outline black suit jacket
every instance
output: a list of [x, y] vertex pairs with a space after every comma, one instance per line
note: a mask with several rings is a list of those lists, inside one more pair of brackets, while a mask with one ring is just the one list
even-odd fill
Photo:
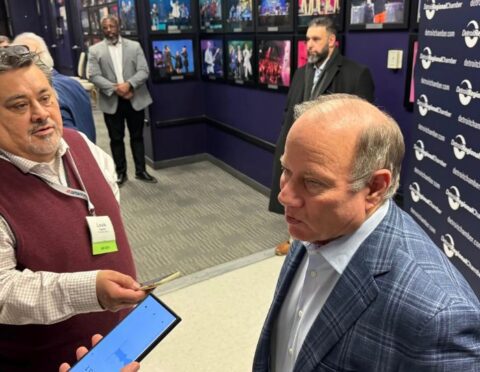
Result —
[[270, 197], [269, 210], [278, 213], [283, 214], [283, 208], [278, 202], [277, 197], [280, 190], [279, 183], [281, 173], [280, 158], [284, 151], [285, 143], [287, 135], [294, 121], [294, 106], [303, 102], [314, 99], [323, 94], [342, 93], [346, 93], [359, 96], [373, 103], [374, 99], [374, 82], [368, 67], [359, 64], [341, 55], [336, 48], [324, 69], [312, 95], [311, 92], [313, 84], [314, 70], [312, 65], [308, 64], [300, 68], [295, 72], [291, 86], [288, 93], [282, 126], [275, 151], [272, 182]]

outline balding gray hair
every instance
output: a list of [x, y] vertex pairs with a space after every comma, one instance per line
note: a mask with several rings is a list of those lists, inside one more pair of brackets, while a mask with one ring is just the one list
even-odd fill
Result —
[[30, 40], [37, 44], [41, 48], [33, 52], [37, 53], [44, 64], [52, 70], [54, 66], [54, 61], [43, 38], [34, 33], [30, 32], [25, 32], [17, 35], [13, 41], [13, 44], [21, 45], [26, 43]]
[[334, 120], [347, 125], [355, 125], [356, 121], [362, 128], [357, 139], [354, 160], [352, 168], [352, 182], [351, 187], [353, 191], [358, 191], [368, 185], [374, 172], [381, 169], [386, 169], [391, 172], [392, 178], [390, 185], [383, 197], [384, 200], [393, 197], [399, 187], [401, 167], [405, 151], [403, 136], [397, 123], [391, 116], [377, 108], [365, 100], [354, 95], [342, 94], [332, 94], [323, 96], [316, 100], [303, 103], [295, 106], [294, 111], [296, 120], [305, 113], [311, 113], [319, 118], [319, 125], [328, 120]]

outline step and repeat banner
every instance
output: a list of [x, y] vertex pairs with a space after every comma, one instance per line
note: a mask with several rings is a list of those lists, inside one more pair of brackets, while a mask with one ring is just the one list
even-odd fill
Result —
[[415, 112], [412, 142], [414, 148], [406, 149], [411, 155], [411, 164], [406, 181], [405, 210], [411, 214], [463, 274], [480, 297], [480, 26], [480, 0], [423, 0], [421, 6], [421, 17], [418, 38], [418, 54], [415, 69]]

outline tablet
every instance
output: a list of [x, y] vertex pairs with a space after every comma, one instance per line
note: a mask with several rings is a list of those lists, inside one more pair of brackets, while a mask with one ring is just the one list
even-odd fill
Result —
[[119, 372], [121, 368], [133, 361], [141, 361], [174, 327], [182, 320], [178, 316], [155, 296], [151, 293], [140, 303], [110, 332], [94, 347], [68, 371], [75, 372]]

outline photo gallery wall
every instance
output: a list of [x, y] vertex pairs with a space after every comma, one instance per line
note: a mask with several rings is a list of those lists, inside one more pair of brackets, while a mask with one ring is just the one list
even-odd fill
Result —
[[214, 82], [226, 82], [247, 87], [259, 87], [279, 91], [286, 91], [290, 85], [294, 69], [301, 67], [308, 61], [305, 34], [309, 21], [318, 16], [327, 16], [333, 19], [339, 32], [337, 45], [342, 51], [344, 47], [343, 30], [382, 30], [407, 28], [410, 20], [409, 1], [405, 0], [195, 0], [81, 0], [81, 23], [86, 47], [102, 40], [100, 20], [106, 15], [115, 13], [120, 19], [122, 36], [136, 39], [138, 35], [137, 12], [145, 12], [149, 34], [149, 52], [153, 82], [185, 81], [199, 78]]

